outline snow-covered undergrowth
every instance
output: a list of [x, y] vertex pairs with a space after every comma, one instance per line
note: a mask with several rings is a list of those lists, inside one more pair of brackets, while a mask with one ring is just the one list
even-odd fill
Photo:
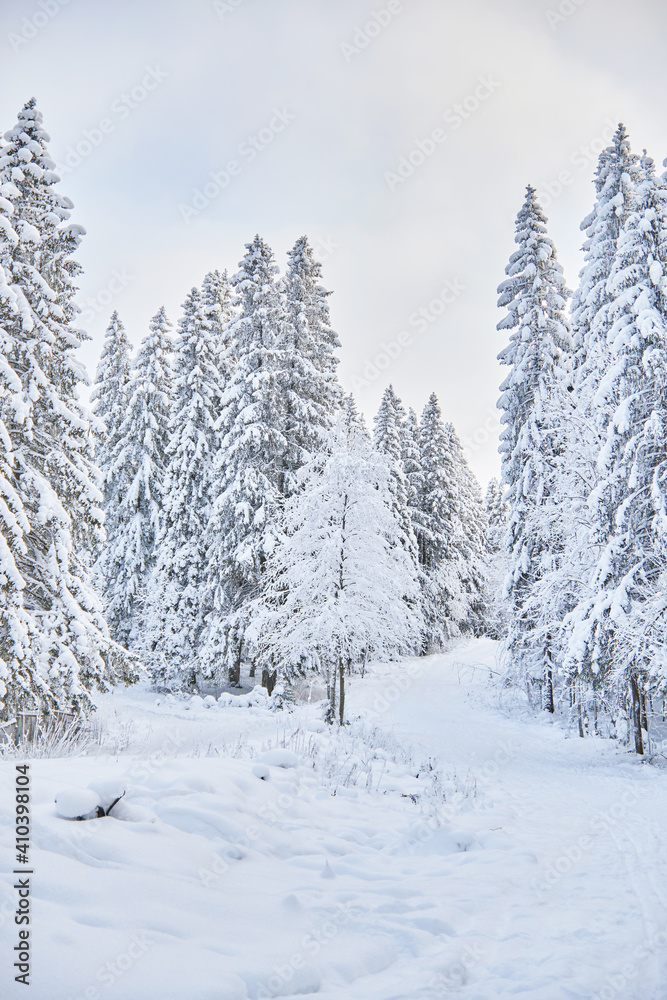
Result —
[[[320, 703], [275, 712], [258, 703], [243, 709], [161, 697], [140, 689], [119, 690], [101, 700], [97, 720], [102, 743], [84, 757], [32, 760], [34, 1000], [251, 1000], [276, 996], [334, 1000], [434, 1000], [452, 995], [481, 1000], [517, 994], [532, 1000], [592, 1000], [605, 985], [605, 975], [631, 963], [637, 972], [617, 998], [655, 1000], [666, 949], [658, 943], [665, 915], [659, 898], [664, 882], [664, 774], [634, 762], [604, 741], [572, 739], [542, 718], [517, 720], [498, 710], [487, 684], [496, 648], [489, 642], [402, 664], [376, 665], [349, 685], [350, 726], [325, 727]], [[10, 874], [0, 880], [2, 936], [11, 943], [15, 902]], [[95, 795], [104, 808], [124, 790], [109, 816], [78, 823], [61, 818], [80, 807], [93, 811]], [[11, 844], [11, 816], [0, 817], [2, 849]], [[4, 762], [3, 793], [9, 795], [14, 761]], [[637, 948], [651, 948], [649, 958], [639, 961]]]

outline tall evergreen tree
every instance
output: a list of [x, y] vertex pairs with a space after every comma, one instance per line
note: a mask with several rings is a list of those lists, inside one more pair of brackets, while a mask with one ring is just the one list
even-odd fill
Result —
[[389, 487], [390, 467], [383, 455], [373, 450], [352, 406], [339, 418], [328, 452], [318, 453], [297, 473], [298, 488], [285, 506], [282, 536], [269, 562], [268, 585], [251, 630], [264, 658], [292, 677], [308, 661], [327, 674], [333, 716], [338, 692], [338, 719], [344, 720], [344, 677], [360, 659], [370, 655], [391, 657], [418, 647], [421, 621], [416, 608], [418, 593], [410, 560], [400, 540]]
[[450, 537], [448, 543], [448, 559], [456, 564], [460, 590], [465, 610], [459, 622], [461, 632], [482, 634], [486, 612], [487, 564], [486, 553], [488, 522], [479, 484], [468, 464], [456, 431], [450, 422], [445, 427], [449, 447], [448, 464], [452, 470], [451, 494]]
[[234, 365], [234, 361], [231, 342], [231, 328], [235, 318], [234, 291], [226, 270], [222, 273], [216, 270], [206, 275], [201, 288], [201, 307], [203, 317], [210, 331], [209, 335], [212, 346], [217, 358], [217, 365], [226, 382]]
[[285, 425], [283, 429], [286, 448], [284, 459], [285, 472], [280, 487], [284, 495], [291, 495], [295, 473], [326, 441], [342, 402], [342, 391], [336, 375], [338, 359], [333, 352], [341, 345], [331, 326], [328, 303], [329, 292], [321, 285], [321, 264], [314, 256], [307, 239], [304, 235], [298, 239], [288, 255], [289, 265], [283, 281], [285, 300], [284, 345], [284, 362], [282, 380], [282, 391], [285, 403]]
[[488, 482], [485, 498], [485, 504], [488, 528], [487, 535], [487, 550], [491, 556], [495, 556], [502, 548], [507, 524], [508, 506], [501, 483], [497, 478], [493, 478]]
[[510, 569], [505, 588], [511, 606], [508, 647], [514, 669], [530, 677], [536, 669], [545, 679], [545, 707], [553, 712], [552, 678], [553, 674], [551, 636], [546, 634], [538, 641], [540, 625], [530, 604], [532, 588], [549, 567], [553, 523], [549, 509], [558, 500], [554, 493], [554, 472], [562, 457], [558, 417], [554, 415], [552, 401], [563, 385], [565, 360], [571, 343], [565, 308], [568, 294], [553, 242], [547, 235], [546, 220], [533, 188], [528, 186], [525, 202], [517, 217], [515, 241], [518, 245], [506, 269], [507, 278], [499, 287], [499, 307], [507, 307], [507, 315], [498, 325], [498, 330], [511, 330], [508, 346], [497, 357], [510, 370], [503, 383], [498, 407], [503, 411], [501, 445], [503, 479], [507, 487], [506, 499], [510, 510], [506, 543]]
[[656, 178], [652, 161], [645, 155], [641, 163], [642, 179], [635, 190], [634, 204], [619, 230], [606, 288], [608, 299], [592, 319], [592, 332], [607, 331], [605, 350], [611, 362], [603, 376], [591, 375], [596, 381], [598, 425], [603, 435], [597, 457], [598, 481], [587, 498], [595, 560], [589, 584], [570, 618], [570, 668], [608, 686], [630, 687], [636, 751], [642, 753], [641, 692], [652, 680], [656, 633], [645, 634], [644, 606], [663, 577], [667, 552], [667, 462], [664, 444], [667, 434], [667, 190]]
[[[419, 436], [422, 467], [420, 505], [424, 525], [420, 533], [419, 557], [423, 575], [423, 603], [426, 626], [425, 641], [427, 646], [441, 646], [444, 641], [476, 626], [477, 609], [482, 596], [477, 587], [480, 565], [478, 540], [484, 537], [484, 514], [478, 487], [476, 493], [457, 438], [451, 425], [443, 423], [437, 396], [433, 392], [423, 411]], [[464, 524], [462, 519], [465, 508], [474, 523]], [[474, 549], [475, 556], [469, 567], [465, 565], [465, 553], [471, 556]]]
[[130, 356], [131, 346], [127, 338], [124, 327], [115, 310], [110, 319], [91, 397], [94, 402], [93, 411], [102, 424], [98, 437], [96, 460], [101, 471], [104, 494], [105, 523], [108, 534], [109, 528], [109, 516], [114, 505], [112, 498], [117, 490], [116, 481], [109, 474], [111, 460], [118, 444], [120, 428], [127, 414], [132, 366]]
[[24, 604], [25, 582], [20, 567], [26, 558], [28, 550], [25, 536], [30, 533], [30, 524], [22, 500], [13, 442], [7, 426], [12, 427], [15, 412], [25, 410], [24, 388], [11, 360], [18, 358], [19, 345], [16, 335], [24, 324], [32, 324], [29, 307], [19, 286], [14, 285], [12, 279], [12, 257], [20, 240], [12, 225], [13, 207], [8, 197], [8, 184], [0, 188], [0, 718], [12, 717], [22, 703], [32, 704], [36, 701], [48, 706], [54, 704], [48, 686], [40, 672], [38, 658], [31, 647], [34, 623]]
[[151, 650], [160, 675], [166, 665], [170, 674], [192, 681], [206, 617], [210, 609], [210, 585], [205, 540], [205, 534], [210, 517], [213, 462], [219, 447], [218, 421], [226, 380], [222, 347], [221, 304], [216, 293], [216, 278], [208, 274], [201, 292], [193, 287], [185, 302], [174, 354], [174, 404], [170, 427], [158, 556], [151, 590], [147, 632]]
[[128, 390], [129, 399], [126, 416], [119, 429], [117, 441], [109, 463], [108, 480], [114, 484], [113, 505], [108, 517], [108, 538], [98, 563], [98, 571], [104, 581], [108, 620], [115, 638], [125, 647], [134, 646], [139, 638], [139, 628], [145, 608], [146, 587], [156, 561], [162, 503], [162, 486], [166, 468], [166, 454], [172, 385], [170, 324], [163, 306], [150, 322], [149, 332], [140, 345]]
[[95, 485], [97, 473], [92, 462], [92, 419], [79, 403], [78, 390], [86, 375], [75, 354], [82, 335], [73, 328], [75, 279], [81, 268], [72, 256], [84, 230], [68, 221], [72, 203], [54, 190], [58, 179], [46, 147], [49, 140], [33, 100], [21, 110], [17, 126], [8, 132], [0, 160], [0, 183], [12, 206], [12, 229], [19, 240], [4, 241], [4, 271], [21, 291], [19, 314], [4, 312], [4, 327], [10, 349], [5, 361], [13, 374], [14, 398], [2, 417], [8, 437], [16, 492], [31, 529], [23, 534], [24, 550], [17, 549], [17, 568], [23, 580], [22, 601], [30, 621], [30, 652], [25, 657], [38, 665], [45, 687], [31, 692], [38, 704], [82, 713], [90, 706], [89, 689], [94, 686], [106, 687], [121, 664], [117, 649], [110, 640], [99, 601], [90, 581], [89, 558], [102, 536], [102, 494]]
[[428, 537], [428, 526], [426, 514], [422, 508], [423, 478], [424, 474], [420, 446], [419, 420], [414, 410], [409, 408], [405, 422], [402, 429], [402, 462], [407, 484], [407, 504], [411, 523], [417, 546], [417, 564], [421, 567], [422, 558], [421, 554], [425, 551], [425, 544]]
[[236, 363], [223, 399], [219, 422], [220, 442], [213, 473], [217, 485], [206, 536], [207, 559], [212, 605], [202, 646], [203, 669], [220, 673], [226, 668], [232, 681], [238, 680], [245, 643], [246, 617], [243, 609], [246, 602], [256, 596], [267, 557], [273, 550], [277, 538], [276, 517], [284, 476], [287, 443], [284, 435], [286, 402], [283, 392], [285, 360], [285, 311], [272, 251], [258, 235], [250, 244], [232, 283], [238, 294], [240, 313], [230, 331]]
[[[587, 234], [583, 248], [585, 262], [579, 276], [579, 285], [572, 298], [572, 326], [575, 355], [574, 375], [577, 398], [584, 394], [580, 405], [587, 407], [589, 417], [598, 382], [606, 368], [609, 357], [606, 333], [608, 328], [608, 310], [613, 297], [608, 284], [620, 231], [636, 204], [637, 186], [641, 180], [641, 167], [637, 155], [632, 153], [627, 132], [623, 124], [619, 124], [611, 144], [600, 155], [595, 177], [596, 200], [592, 211], [583, 221], [580, 228]], [[593, 422], [592, 431], [598, 430]]]
[[374, 447], [385, 455], [388, 461], [390, 470], [389, 488], [392, 500], [392, 507], [398, 528], [401, 544], [408, 556], [416, 578], [418, 571], [417, 540], [413, 529], [411, 513], [409, 505], [410, 487], [404, 468], [404, 456], [406, 445], [406, 414], [401, 401], [391, 385], [385, 391], [377, 414], [374, 421]]

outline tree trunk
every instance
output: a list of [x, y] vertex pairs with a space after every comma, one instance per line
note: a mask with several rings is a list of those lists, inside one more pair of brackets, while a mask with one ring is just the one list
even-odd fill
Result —
[[240, 686], [241, 661], [243, 644], [243, 640], [241, 639], [238, 645], [237, 654], [233, 665], [229, 669], [229, 684], [232, 686]]
[[333, 722], [336, 716], [336, 698], [337, 694], [336, 687], [336, 667], [332, 667], [331, 680], [329, 687], [330, 689], [330, 706], [328, 716], [328, 721]]
[[270, 672], [268, 668], [262, 668], [261, 682], [261, 686], [265, 688], [270, 696], [271, 696], [277, 682], [277, 670]]
[[551, 651], [551, 646], [552, 638], [550, 633], [547, 633], [544, 651], [544, 690], [543, 709], [554, 714], [553, 681], [553, 663]]
[[256, 665], [254, 661], [251, 661], [251, 667], [249, 673], [249, 677], [253, 679], [256, 675]]
[[631, 703], [631, 718], [634, 736], [635, 752], [640, 755], [644, 754], [641, 719], [641, 696], [636, 675], [630, 674], [630, 681]]
[[648, 734], [647, 702], [646, 694], [644, 690], [640, 690], [641, 719], [641, 726], [644, 731]]
[[339, 718], [340, 726], [344, 724], [345, 689], [344, 684], [344, 667], [342, 658], [339, 663], [339, 680], [340, 684], [339, 703]]

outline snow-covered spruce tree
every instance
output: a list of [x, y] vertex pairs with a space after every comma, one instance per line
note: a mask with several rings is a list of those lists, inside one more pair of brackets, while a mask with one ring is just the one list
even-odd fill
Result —
[[411, 513], [409, 505], [410, 487], [404, 468], [404, 454], [406, 446], [406, 415], [401, 401], [391, 385], [385, 391], [377, 414], [374, 419], [374, 447], [386, 456], [390, 468], [389, 489], [392, 501], [392, 510], [397, 526], [401, 545], [408, 557], [409, 562], [412, 566], [415, 582], [419, 577], [419, 564], [416, 535], [413, 529]]
[[478, 630], [478, 620], [483, 600], [483, 586], [481, 570], [484, 564], [485, 516], [479, 490], [465, 462], [458, 439], [451, 425], [443, 423], [437, 396], [432, 393], [423, 411], [420, 429], [420, 450], [422, 465], [420, 504], [424, 525], [419, 535], [419, 559], [423, 574], [422, 600], [426, 625], [425, 645], [439, 647], [448, 639], [467, 631]]
[[418, 647], [422, 622], [417, 609], [419, 592], [410, 559], [402, 544], [389, 485], [390, 468], [385, 456], [374, 450], [354, 409], [349, 403], [338, 419], [327, 451], [315, 454], [297, 473], [297, 490], [285, 504], [280, 540], [270, 559], [266, 585], [254, 615], [250, 630], [263, 658], [288, 679], [295, 677], [307, 662], [327, 675], [332, 718], [344, 721], [345, 699], [344, 676], [366, 656], [394, 657]]
[[[608, 284], [620, 231], [637, 202], [637, 186], [643, 178], [639, 157], [631, 152], [629, 139], [624, 126], [619, 124], [611, 144], [600, 153], [595, 178], [596, 200], [593, 209], [579, 227], [587, 234], [583, 248], [585, 263], [579, 275], [579, 285], [572, 298], [571, 308], [574, 351], [573, 377], [576, 397], [586, 417], [589, 430], [588, 441], [596, 451], [602, 433], [595, 420], [596, 408], [594, 398], [609, 361], [609, 347], [607, 336], [609, 325], [609, 307], [614, 297]], [[580, 431], [585, 429], [583, 421]]]
[[13, 210], [4, 185], [0, 191], [0, 719], [13, 718], [22, 704], [32, 705], [36, 702], [50, 707], [53, 703], [48, 686], [39, 669], [40, 665], [31, 644], [34, 622], [24, 604], [25, 581], [20, 569], [28, 551], [25, 537], [30, 531], [30, 524], [21, 498], [13, 443], [7, 425], [11, 427], [16, 410], [23, 410], [26, 402], [22, 382], [12, 366], [12, 361], [18, 358], [19, 345], [12, 332], [19, 332], [24, 321], [31, 322], [29, 308], [20, 288], [12, 283], [11, 271], [12, 255], [20, 240], [10, 223]]
[[402, 462], [407, 484], [407, 502], [410, 519], [417, 546], [417, 562], [421, 572], [420, 553], [424, 551], [425, 540], [428, 536], [428, 528], [427, 517], [422, 509], [421, 500], [423, 488], [423, 471], [420, 446], [419, 420], [414, 410], [409, 408], [405, 422], [402, 427]]
[[234, 364], [233, 354], [231, 350], [230, 331], [235, 318], [234, 299], [234, 292], [226, 270], [222, 273], [216, 270], [206, 275], [201, 288], [201, 310], [205, 321], [210, 328], [210, 337], [218, 360], [217, 364], [226, 381]]
[[[609, 338], [611, 293], [608, 284], [620, 231], [636, 203], [637, 187], [641, 180], [641, 169], [638, 157], [632, 153], [625, 127], [619, 124], [611, 144], [600, 155], [595, 178], [596, 199], [593, 209], [580, 225], [587, 235], [584, 245], [585, 260], [572, 301], [572, 320], [574, 349], [571, 359], [570, 387], [569, 416], [564, 428], [566, 461], [562, 465], [563, 482], [561, 490], [564, 501], [560, 523], [568, 527], [564, 541], [566, 552], [535, 592], [535, 600], [549, 607], [557, 597], [561, 621], [577, 605], [593, 596], [590, 587], [596, 556], [588, 499], [599, 480], [597, 461], [605, 435], [603, 414], [605, 401], [598, 391], [602, 378], [612, 363]], [[570, 698], [579, 717], [580, 733], [584, 734], [586, 716], [582, 704], [588, 701], [597, 713], [597, 699], [606, 697], [600, 677], [569, 672]]]
[[509, 506], [509, 525], [505, 544], [510, 567], [504, 590], [510, 604], [507, 645], [512, 672], [527, 682], [536, 675], [544, 679], [543, 706], [553, 712], [553, 636], [529, 601], [537, 581], [552, 568], [556, 550], [563, 547], [554, 534], [559, 499], [555, 478], [563, 459], [563, 444], [559, 434], [562, 415], [554, 411], [553, 399], [561, 397], [571, 342], [565, 308], [568, 294], [553, 242], [547, 235], [546, 220], [533, 188], [528, 186], [525, 202], [517, 216], [515, 241], [518, 245], [506, 269], [507, 278], [499, 287], [499, 306], [508, 310], [497, 329], [511, 331], [508, 345], [497, 358], [511, 369], [502, 384], [498, 408], [503, 411], [500, 444], [503, 480], [507, 487], [505, 498]]
[[492, 478], [488, 483], [485, 499], [487, 523], [486, 548], [488, 569], [487, 574], [487, 584], [486, 617], [488, 634], [495, 639], [504, 639], [507, 631], [507, 606], [502, 594], [508, 571], [508, 561], [504, 543], [508, 525], [508, 506], [505, 500], [503, 487], [498, 479]]
[[6, 397], [3, 421], [9, 443], [14, 487], [31, 530], [23, 532], [23, 545], [15, 549], [17, 569], [23, 579], [22, 600], [30, 625], [24, 661], [36, 664], [44, 685], [24, 689], [27, 704], [30, 694], [43, 710], [54, 708], [83, 714], [90, 706], [89, 690], [95, 686], [105, 689], [120, 671], [131, 669], [109, 636], [98, 598], [90, 582], [89, 559], [102, 537], [102, 494], [95, 484], [97, 474], [92, 461], [93, 419], [81, 406], [77, 389], [87, 378], [75, 354], [83, 335], [72, 326], [76, 312], [74, 279], [81, 269], [72, 256], [84, 230], [68, 222], [72, 203], [54, 190], [58, 179], [47, 150], [48, 136], [42, 126], [42, 117], [31, 100], [20, 112], [17, 125], [7, 133], [0, 160], [0, 183], [5, 197], [12, 200], [12, 228], [19, 240], [5, 242], [4, 272], [19, 290], [19, 314], [2, 310], [8, 352], [4, 357], [13, 387], [10, 403]]
[[146, 597], [146, 588], [156, 560], [156, 546], [159, 530], [172, 387], [170, 324], [163, 306], [150, 322], [148, 334], [141, 343], [128, 387], [127, 413], [119, 429], [116, 443], [108, 465], [107, 479], [113, 484], [112, 503], [109, 510], [107, 540], [97, 564], [97, 570], [104, 585], [108, 621], [114, 637], [125, 647], [143, 647], [143, 640], [139, 642]]
[[297, 471], [326, 441], [342, 404], [342, 391], [336, 375], [338, 359], [333, 352], [340, 346], [337, 335], [331, 327], [328, 303], [329, 292], [321, 285], [321, 264], [316, 259], [306, 237], [298, 239], [288, 255], [289, 265], [282, 283], [285, 297], [284, 360], [281, 387], [285, 408], [283, 433], [285, 438], [286, 449], [283, 460], [284, 472], [280, 485], [282, 495], [289, 496], [294, 488], [293, 481]]
[[116, 484], [115, 480], [108, 475], [112, 457], [117, 446], [120, 428], [127, 414], [132, 364], [130, 357], [131, 346], [117, 312], [113, 311], [107, 330], [91, 397], [94, 402], [93, 411], [101, 423], [96, 452], [96, 463], [101, 472], [101, 478], [104, 494], [105, 525], [108, 535]]
[[480, 635], [484, 630], [488, 570], [486, 551], [486, 541], [488, 522], [479, 484], [468, 464], [454, 426], [450, 423], [445, 423], [445, 430], [448, 436], [449, 453], [448, 460], [453, 471], [452, 484], [451, 533], [448, 545], [448, 559], [456, 562], [459, 583], [467, 611], [459, 623], [460, 631]]
[[258, 235], [246, 246], [247, 252], [231, 282], [237, 291], [240, 314], [230, 329], [235, 363], [222, 403], [222, 412], [218, 422], [219, 446], [212, 470], [216, 488], [205, 538], [211, 605], [201, 649], [202, 669], [220, 677], [226, 672], [231, 683], [238, 683], [242, 658], [254, 651], [246, 648], [247, 602], [256, 596], [266, 560], [275, 547], [277, 514], [287, 446], [283, 431], [285, 424], [284, 372], [285, 310], [272, 251]]
[[155, 572], [151, 584], [146, 635], [156, 680], [163, 684], [178, 683], [192, 684], [195, 680], [202, 633], [206, 616], [210, 610], [210, 587], [205, 535], [210, 516], [213, 461], [219, 449], [219, 433], [217, 426], [226, 379], [225, 364], [221, 347], [220, 309], [211, 308], [216, 302], [214, 276], [208, 275], [201, 292], [194, 287], [185, 301], [174, 352], [174, 398], [167, 451], [168, 463], [162, 497], [162, 515]]
[[646, 155], [641, 162], [642, 179], [635, 190], [635, 203], [619, 231], [607, 285], [607, 301], [591, 322], [594, 335], [599, 322], [605, 328], [610, 365], [602, 376], [595, 377], [598, 423], [603, 435], [597, 458], [598, 481], [588, 497], [592, 541], [596, 555], [589, 588], [569, 618], [569, 669], [602, 682], [604, 686], [628, 691], [635, 751], [643, 754], [642, 701], [646, 691], [665, 684], [663, 651], [667, 632], [663, 597], [658, 626], [647, 630], [646, 602], [655, 610], [655, 589], [663, 583], [667, 566], [667, 389], [667, 189], [656, 179], [652, 161]]
[[488, 482], [485, 498], [485, 506], [487, 518], [487, 550], [490, 555], [494, 556], [501, 551], [507, 526], [508, 506], [502, 485], [497, 478], [493, 478]]

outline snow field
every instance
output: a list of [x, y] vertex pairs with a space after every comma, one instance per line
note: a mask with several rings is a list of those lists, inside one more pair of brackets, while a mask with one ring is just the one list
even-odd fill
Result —
[[[502, 711], [487, 667], [495, 668], [495, 644], [478, 641], [446, 655], [384, 666], [377, 664], [349, 685], [348, 710], [362, 719], [341, 731], [322, 729], [319, 704], [276, 713], [260, 707], [197, 709], [132, 688], [101, 698], [101, 725], [124, 733], [126, 749], [117, 754], [32, 762], [34, 965], [33, 1000], [177, 1000], [230, 1000], [279, 996], [332, 1000], [434, 1000], [454, 995], [473, 1000], [519, 995], [530, 1000], [657, 1000], [663, 996], [667, 963], [664, 775], [601, 741], [574, 739], [546, 720]], [[56, 793], [90, 788], [99, 796], [127, 789], [110, 816], [78, 824], [57, 817], [54, 801]], [[1, 876], [2, 941], [13, 938], [11, 876]], [[0, 838], [10, 843], [9, 817], [1, 817]], [[390, 687], [404, 669], [407, 682]], [[11, 783], [11, 762], [1, 779]]]

